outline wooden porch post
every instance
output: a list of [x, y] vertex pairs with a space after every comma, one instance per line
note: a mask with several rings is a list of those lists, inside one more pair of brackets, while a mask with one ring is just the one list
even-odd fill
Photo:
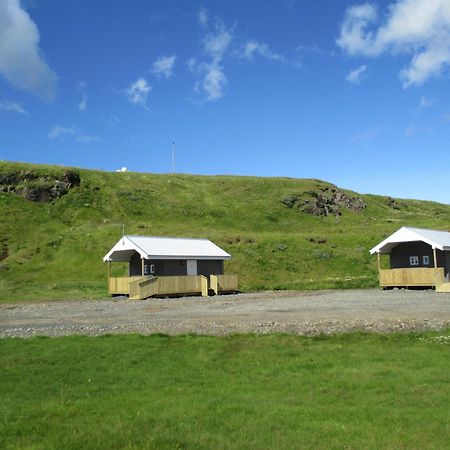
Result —
[[144, 265], [145, 260], [142, 258], [141, 259], [141, 263], [142, 261], [141, 268], [141, 275], [144, 276], [144, 267], [145, 263]]
[[381, 270], [381, 265], [380, 252], [377, 252], [377, 260], [378, 272], [382, 271]]
[[434, 262], [434, 266], [435, 268], [439, 267], [437, 265], [437, 254], [436, 249], [437, 248], [433, 247], [433, 252]]
[[108, 278], [111, 278], [111, 261], [108, 261]]

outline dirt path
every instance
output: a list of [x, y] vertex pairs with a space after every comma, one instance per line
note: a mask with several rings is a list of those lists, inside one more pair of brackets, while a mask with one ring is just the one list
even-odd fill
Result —
[[187, 333], [222, 335], [233, 333], [255, 333], [286, 332], [300, 334], [332, 333], [359, 330], [386, 332], [405, 330], [439, 329], [450, 326], [450, 294], [437, 294], [433, 291], [407, 291], [403, 290], [385, 291], [373, 289], [365, 290], [289, 291], [253, 293], [207, 298], [196, 297], [177, 299], [153, 299], [142, 301], [132, 301], [122, 298], [94, 301], [90, 300], [0, 304], [0, 337], [24, 337], [36, 335], [57, 336], [76, 334], [98, 335], [108, 333], [123, 333], [136, 332], [144, 334], [163, 333], [173, 335]]

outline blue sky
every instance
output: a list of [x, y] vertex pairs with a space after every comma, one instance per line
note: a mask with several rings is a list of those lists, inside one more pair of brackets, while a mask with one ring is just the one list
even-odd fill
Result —
[[113, 171], [124, 166], [136, 172], [171, 172], [171, 142], [176, 141], [176, 172], [199, 174], [223, 174], [319, 178], [362, 193], [374, 193], [450, 203], [450, 179], [448, 175], [450, 131], [450, 0], [411, 0], [360, 2], [337, 0], [198, 1], [0, 0], [0, 159], [66, 165]]

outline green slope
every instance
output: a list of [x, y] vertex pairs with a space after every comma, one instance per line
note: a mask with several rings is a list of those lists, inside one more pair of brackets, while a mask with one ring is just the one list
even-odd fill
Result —
[[[7, 301], [36, 298], [70, 298], [106, 296], [106, 267], [101, 259], [121, 235], [121, 223], [128, 234], [180, 236], [209, 238], [234, 256], [226, 265], [226, 272], [239, 273], [241, 290], [322, 288], [375, 286], [377, 282], [375, 259], [369, 256], [368, 250], [382, 239], [403, 225], [450, 229], [450, 206], [431, 202], [412, 200], [397, 200], [394, 208], [387, 197], [357, 194], [346, 191], [350, 196], [362, 197], [367, 206], [361, 213], [342, 208], [342, 216], [317, 217], [303, 212], [297, 207], [290, 208], [281, 201], [313, 191], [317, 192], [332, 185], [318, 180], [302, 179], [222, 176], [162, 175], [135, 173], [114, 173], [75, 169], [80, 175], [82, 183], [67, 194], [50, 202], [36, 203], [9, 192], [0, 193], [0, 300]], [[0, 162], [0, 175], [20, 171], [29, 171], [42, 176], [62, 176], [68, 168], [4, 162]]]

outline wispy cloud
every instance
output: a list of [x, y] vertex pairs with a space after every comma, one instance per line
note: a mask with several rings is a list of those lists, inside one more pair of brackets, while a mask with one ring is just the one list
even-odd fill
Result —
[[151, 93], [152, 88], [144, 78], [139, 78], [126, 89], [125, 93], [127, 97], [130, 102], [145, 108], [147, 108], [147, 101], [150, 91]]
[[98, 136], [88, 135], [83, 133], [74, 126], [68, 127], [62, 126], [57, 124], [57, 125], [52, 126], [47, 136], [49, 140], [59, 140], [72, 139], [78, 142], [86, 144], [93, 143], [100, 143], [104, 141]]
[[379, 135], [381, 130], [378, 128], [372, 128], [364, 131], [351, 137], [350, 141], [353, 143], [364, 142], [372, 141], [373, 140]]
[[198, 15], [198, 22], [202, 27], [206, 27], [208, 25], [209, 17], [208, 11], [204, 8], [200, 8]]
[[51, 129], [47, 136], [51, 140], [56, 140], [54, 139], [62, 138], [75, 135], [75, 128], [73, 127], [64, 127], [60, 125], [54, 125]]
[[398, 0], [389, 5], [386, 15], [380, 16], [376, 7], [369, 3], [360, 4], [348, 8], [340, 30], [340, 35], [336, 43], [342, 50], [350, 55], [362, 55], [368, 57], [376, 57], [389, 52], [394, 55], [403, 54], [411, 56], [410, 63], [399, 74], [405, 88], [414, 85], [421, 85], [430, 78], [441, 75], [450, 65], [450, 2], [446, 0]]
[[232, 30], [227, 29], [221, 21], [216, 21], [213, 31], [212, 30], [203, 38], [203, 52], [207, 60], [199, 61], [195, 58], [190, 58], [187, 63], [189, 71], [200, 76], [200, 80], [195, 82], [194, 89], [206, 102], [215, 101], [224, 96], [226, 87], [228, 82], [224, 69], [223, 62], [224, 57], [228, 50], [233, 39], [233, 34]]
[[244, 44], [241, 55], [241, 57], [247, 60], [252, 61], [255, 55], [258, 55], [271, 60], [278, 61], [284, 61], [284, 57], [281, 55], [271, 51], [267, 44], [259, 42], [253, 39]]
[[205, 33], [202, 39], [202, 54], [190, 58], [187, 62], [188, 70], [197, 77], [194, 86], [194, 90], [202, 102], [208, 102], [217, 101], [225, 95], [228, 84], [228, 80], [225, 70], [225, 62], [230, 59], [238, 59], [245, 62], [251, 62], [260, 57], [280, 62], [285, 60], [284, 56], [271, 50], [267, 44], [251, 38], [245, 42], [240, 41], [235, 32], [235, 27], [229, 28], [218, 18], [211, 19], [207, 10], [202, 7], [197, 18], [198, 22]]
[[405, 129], [405, 136], [410, 137], [412, 137], [416, 135], [418, 131], [417, 127], [413, 125], [411, 125]]
[[419, 104], [419, 108], [426, 108], [432, 106], [435, 102], [435, 100], [426, 96], [421, 96]]
[[367, 67], [367, 65], [362, 65], [359, 67], [349, 72], [345, 79], [345, 80], [354, 84], [360, 84], [363, 79], [364, 78], [365, 78]]
[[167, 78], [169, 78], [173, 73], [174, 66], [176, 61], [176, 55], [172, 55], [170, 56], [164, 56], [160, 57], [153, 63], [152, 68], [152, 72], [158, 75], [161, 75]]
[[78, 104], [78, 106], [79, 110], [83, 112], [86, 111], [88, 98], [86, 92], [87, 83], [84, 81], [82, 81], [78, 83], [77, 91], [81, 94], [81, 98]]
[[17, 113], [22, 115], [29, 116], [28, 112], [18, 103], [13, 101], [0, 101], [0, 109], [4, 111], [9, 112]]
[[50, 100], [54, 97], [56, 90], [57, 76], [49, 67], [44, 58], [42, 50], [39, 46], [40, 37], [38, 28], [27, 12], [22, 8], [19, 0], [1, 0], [0, 5], [0, 74], [12, 85], [18, 88], [32, 93], [43, 98]]

